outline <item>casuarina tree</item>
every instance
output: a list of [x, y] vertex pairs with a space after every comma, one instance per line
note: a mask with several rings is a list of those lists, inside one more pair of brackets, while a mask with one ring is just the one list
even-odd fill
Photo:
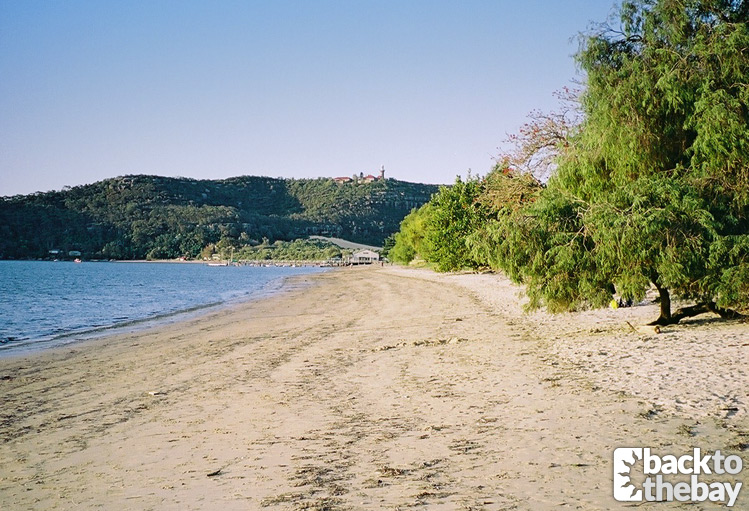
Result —
[[[585, 305], [602, 306], [615, 290], [625, 298], [641, 299], [651, 284], [659, 290], [661, 308], [658, 324], [675, 323], [684, 317], [709, 310], [725, 316], [736, 315], [731, 309], [749, 306], [749, 35], [747, 2], [727, 0], [638, 0], [622, 2], [619, 27], [601, 26], [583, 38], [578, 61], [588, 80], [580, 101], [585, 118], [560, 155], [557, 172], [535, 202], [505, 217], [503, 266], [511, 268], [516, 279], [527, 284], [532, 301], [559, 310]], [[671, 312], [671, 296], [692, 300], [696, 305]]]

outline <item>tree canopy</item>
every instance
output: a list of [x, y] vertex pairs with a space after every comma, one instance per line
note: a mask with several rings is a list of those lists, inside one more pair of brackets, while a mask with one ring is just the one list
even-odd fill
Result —
[[[621, 27], [616, 31], [605, 25], [586, 37], [577, 59], [587, 76], [587, 86], [581, 98], [585, 119], [578, 134], [571, 139], [571, 148], [560, 156], [558, 173], [549, 183], [549, 191], [537, 206], [540, 210], [555, 201], [566, 205], [568, 236], [574, 233], [577, 239], [552, 248], [579, 262], [565, 287], [572, 303], [599, 302], [596, 291], [611, 283], [624, 298], [641, 299], [651, 282], [660, 290], [662, 323], [671, 322], [670, 299], [671, 293], [716, 308], [742, 305], [747, 299], [749, 268], [749, 35], [745, 3], [720, 0], [625, 1], [621, 7]], [[554, 287], [543, 291], [549, 300], [556, 299]]]
[[[566, 115], [536, 115], [517, 137], [521, 149], [504, 158], [483, 182], [477, 202], [489, 206], [486, 219], [465, 238], [474, 259], [503, 270], [514, 280], [525, 284], [532, 306], [546, 305], [552, 312], [608, 304], [615, 293], [625, 299], [640, 300], [652, 285], [660, 292], [661, 312], [657, 322], [665, 325], [706, 309], [730, 317], [729, 307], [749, 307], [749, 27], [749, 3], [735, 0], [630, 0], [620, 5], [618, 26], [600, 25], [582, 37], [577, 60], [587, 79], [579, 96], [580, 120], [565, 125]], [[535, 180], [520, 181], [539, 162], [554, 172], [544, 187]], [[671, 313], [671, 296], [694, 301], [697, 305]]]
[[418, 257], [432, 264], [439, 271], [452, 271], [467, 267], [472, 268], [477, 267], [478, 263], [473, 257], [466, 241], [468, 236], [484, 222], [484, 206], [477, 201], [482, 187], [477, 179], [469, 179], [464, 182], [458, 177], [454, 185], [441, 187], [428, 203], [418, 209], [411, 212], [402, 222], [400, 231], [395, 235], [393, 247], [388, 251], [388, 257], [397, 262], [408, 263]]

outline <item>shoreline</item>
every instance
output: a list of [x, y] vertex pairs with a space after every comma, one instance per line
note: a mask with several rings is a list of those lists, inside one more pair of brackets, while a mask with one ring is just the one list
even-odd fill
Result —
[[[294, 279], [330, 270], [318, 268], [308, 273], [293, 275], [280, 275], [268, 281], [259, 288], [228, 298], [221, 299], [213, 302], [192, 304], [183, 309], [162, 311], [145, 317], [136, 317], [95, 326], [83, 326], [76, 329], [50, 335], [4, 340], [0, 344], [0, 358], [24, 355], [86, 342], [90, 340], [137, 332], [176, 324], [203, 316], [227, 307], [269, 298], [295, 288]], [[146, 264], [153, 261], [123, 261]], [[155, 264], [165, 264], [173, 261], [159, 261]]]
[[[593, 311], [572, 315], [522, 314], [518, 290], [497, 275], [442, 275], [404, 268], [351, 268], [297, 277], [311, 284], [280, 295], [235, 306], [172, 325], [85, 342], [24, 357], [0, 360], [0, 442], [0, 507], [14, 509], [98, 508], [139, 509], [391, 509], [426, 506], [430, 509], [551, 510], [566, 506], [581, 510], [627, 509], [612, 498], [611, 455], [615, 447], [640, 445], [675, 454], [695, 446], [747, 455], [741, 443], [749, 441], [746, 395], [735, 395], [734, 414], [713, 414], [718, 401], [705, 400], [702, 407], [668, 401], [690, 388], [699, 399], [705, 391], [728, 395], [747, 383], [746, 372], [722, 375], [710, 386], [689, 383], [694, 374], [678, 372], [683, 363], [724, 364], [729, 374], [734, 368], [730, 359], [738, 348], [711, 341], [711, 335], [743, 337], [747, 325], [699, 323], [657, 339], [641, 338], [619, 328], [622, 321], [650, 310]], [[659, 405], [626, 375], [633, 370], [648, 386], [657, 375], [641, 362], [671, 352], [674, 371], [654, 389], [665, 401]], [[747, 506], [749, 492], [743, 490], [734, 509]], [[665, 504], [645, 502], [639, 508], [660, 511]], [[633, 356], [623, 359], [615, 349], [632, 350]], [[736, 476], [747, 485], [749, 469]], [[718, 361], [702, 360], [708, 351]]]

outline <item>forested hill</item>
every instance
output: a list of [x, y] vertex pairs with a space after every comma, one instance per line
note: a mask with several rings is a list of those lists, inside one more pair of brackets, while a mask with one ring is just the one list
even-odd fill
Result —
[[219, 180], [201, 180], [140, 175], [132, 175], [110, 179], [64, 190], [0, 198], [0, 259], [47, 258], [53, 249], [67, 255], [70, 251], [81, 251], [84, 257], [123, 259], [197, 257], [205, 247], [214, 244], [223, 247], [255, 244], [266, 238], [270, 240], [290, 240], [314, 234], [340, 237], [367, 244], [380, 245], [387, 236], [398, 230], [399, 223], [410, 210], [427, 202], [438, 186], [387, 179], [366, 183], [337, 183], [330, 179], [282, 179], [248, 176]]

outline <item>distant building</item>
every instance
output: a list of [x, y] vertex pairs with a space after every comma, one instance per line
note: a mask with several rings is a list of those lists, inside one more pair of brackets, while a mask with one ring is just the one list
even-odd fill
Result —
[[80, 251], [72, 250], [68, 252], [68, 256], [73, 257], [79, 257], [83, 254]]
[[366, 249], [368, 250], [363, 250], [353, 253], [349, 261], [353, 264], [368, 264], [374, 262], [380, 261], [380, 254], [374, 251]]
[[333, 181], [338, 184], [346, 184], [367, 183], [371, 183], [377, 181], [385, 181], [385, 169], [383, 165], [379, 171], [379, 173], [377, 176], [370, 174], [365, 176], [363, 172], [361, 172], [358, 174], [354, 174], [350, 177], [345, 176], [333, 178]]

